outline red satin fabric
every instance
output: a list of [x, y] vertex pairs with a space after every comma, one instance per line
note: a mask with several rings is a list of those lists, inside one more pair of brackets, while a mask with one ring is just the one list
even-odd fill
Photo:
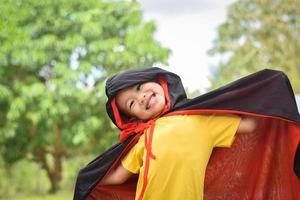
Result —
[[[300, 125], [283, 120], [278, 119], [262, 118], [260, 125], [256, 132], [237, 136], [231, 148], [216, 148], [212, 155], [206, 171], [204, 198], [206, 200], [294, 200], [300, 199], [300, 181], [295, 174], [293, 170], [293, 166], [294, 156], [298, 142], [300, 141]], [[97, 185], [86, 199], [90, 200], [134, 200], [136, 179], [132, 179], [125, 184], [118, 186], [103, 186]]]
[[134, 178], [126, 182], [126, 184], [110, 186], [103, 186], [98, 184], [89, 195], [86, 199], [87, 200], [134, 200], [135, 198], [135, 190], [137, 181], [137, 177], [134, 177]]
[[216, 149], [211, 158], [207, 168], [206, 174], [204, 199], [207, 200], [271, 200], [296, 200], [300, 199], [300, 181], [296, 176], [293, 170], [293, 164], [297, 143], [300, 139], [300, 126], [286, 121], [275, 119], [263, 120], [257, 132], [249, 134], [240, 135], [235, 140], [231, 148]]

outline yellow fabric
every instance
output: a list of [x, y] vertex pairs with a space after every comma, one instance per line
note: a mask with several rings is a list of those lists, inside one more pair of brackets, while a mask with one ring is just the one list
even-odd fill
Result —
[[[203, 199], [203, 191], [205, 170], [214, 146], [215, 147], [229, 147], [233, 141], [235, 133], [238, 127], [240, 121], [240, 117], [232, 115], [224, 116], [213, 114], [215, 115], [179, 115], [160, 118], [156, 121], [153, 135], [152, 148], [152, 153], [156, 156], [156, 160], [150, 160], [150, 166], [148, 176], [148, 184], [144, 196], [144, 200], [199, 200]], [[134, 173], [139, 173], [139, 179], [137, 184], [136, 199], [138, 198], [143, 184], [144, 165], [146, 151], [144, 144], [144, 134], [138, 142], [129, 152], [122, 161], [122, 165], [128, 170]]]

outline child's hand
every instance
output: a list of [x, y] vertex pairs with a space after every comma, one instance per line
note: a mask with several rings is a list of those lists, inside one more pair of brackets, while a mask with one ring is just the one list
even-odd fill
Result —
[[105, 176], [100, 182], [100, 184], [105, 185], [115, 185], [124, 183], [127, 180], [134, 174], [132, 173], [126, 169], [120, 164], [115, 170], [106, 175]]
[[258, 123], [258, 118], [255, 117], [243, 116], [241, 120], [240, 124], [238, 128], [237, 133], [249, 133], [255, 131], [256, 127], [257, 129]]

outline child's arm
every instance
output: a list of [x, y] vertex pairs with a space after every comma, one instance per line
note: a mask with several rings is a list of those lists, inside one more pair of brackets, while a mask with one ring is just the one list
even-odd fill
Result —
[[116, 169], [105, 176], [100, 182], [100, 184], [105, 185], [115, 185], [124, 183], [127, 180], [134, 174], [132, 173], [123, 167], [121, 163]]
[[240, 124], [238, 128], [237, 133], [248, 133], [252, 132], [257, 128], [258, 122], [258, 118], [255, 117], [243, 116], [240, 122]]

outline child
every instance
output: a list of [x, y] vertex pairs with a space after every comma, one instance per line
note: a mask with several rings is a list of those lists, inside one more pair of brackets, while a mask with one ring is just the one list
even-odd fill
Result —
[[[191, 115], [187, 116], [185, 115], [164, 117], [157, 119], [162, 112], [166, 104], [163, 88], [157, 82], [147, 82], [122, 89], [116, 94], [116, 104], [121, 113], [134, 120], [146, 122], [150, 120], [156, 119], [156, 128], [153, 134], [152, 147], [152, 151], [156, 158], [148, 174], [148, 184], [144, 194], [141, 194], [143, 186], [144, 177], [139, 177], [137, 189], [137, 193], [136, 200], [140, 195], [140, 199], [160, 199], [169, 200], [180, 199], [199, 200], [203, 198], [202, 191], [204, 179], [205, 168], [211, 153], [214, 146], [229, 146], [237, 129], [237, 133], [253, 132], [256, 126], [256, 120], [250, 117], [244, 118], [232, 115]], [[100, 184], [122, 184], [135, 173], [144, 174], [146, 152], [144, 144], [144, 137], [141, 137], [138, 142], [127, 155], [116, 169], [102, 179]], [[181, 149], [180, 151], [172, 150], [173, 145]], [[169, 123], [175, 123], [173, 126]], [[188, 129], [189, 126], [193, 128]], [[200, 154], [194, 156], [193, 154]], [[190, 162], [188, 164], [181, 164]]]
[[[81, 170], [77, 183], [74, 199], [111, 199], [133, 199], [133, 198], [117, 192], [118, 188], [114, 187], [110, 190], [112, 194], [109, 198], [105, 198], [103, 191], [107, 192], [109, 187], [102, 185], [121, 184], [135, 174], [139, 173], [135, 199], [203, 199], [204, 175], [207, 164], [209, 162], [205, 177], [205, 187], [204, 191], [206, 199], [294, 199], [299, 197], [299, 182], [290, 168], [295, 153], [296, 145], [300, 138], [296, 132], [300, 131], [299, 125], [294, 126], [292, 122], [300, 123], [300, 119], [294, 104], [290, 86], [284, 75], [276, 71], [266, 70], [251, 75], [210, 93], [193, 99], [187, 99], [179, 77], [175, 74], [158, 68], [127, 70], [108, 79], [106, 87], [106, 92], [108, 97], [107, 111], [111, 119], [121, 130], [120, 139], [121, 143], [113, 147], [88, 165], [85, 169]], [[230, 147], [236, 132], [256, 132], [256, 134], [246, 134], [242, 137], [236, 134], [236, 141], [231, 149], [222, 148], [215, 150], [213, 155], [210, 159], [213, 147]], [[255, 116], [263, 118], [258, 128]], [[270, 161], [270, 153], [276, 146], [276, 153]], [[258, 181], [266, 182], [266, 177], [268, 183], [267, 188]], [[285, 160], [279, 166], [277, 158]], [[274, 146], [274, 141], [281, 142]]]

